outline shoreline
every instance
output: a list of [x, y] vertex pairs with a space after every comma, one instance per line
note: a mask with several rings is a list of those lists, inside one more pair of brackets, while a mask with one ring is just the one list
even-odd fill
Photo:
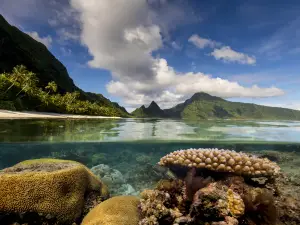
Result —
[[67, 114], [52, 113], [44, 112], [24, 111], [23, 112], [19, 111], [13, 111], [0, 109], [0, 120], [3, 119], [51, 119], [119, 119], [123, 117], [117, 117], [99, 116], [79, 115]]

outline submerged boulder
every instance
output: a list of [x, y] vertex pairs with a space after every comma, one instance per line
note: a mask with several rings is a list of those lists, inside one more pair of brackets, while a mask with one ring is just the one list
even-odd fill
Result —
[[103, 164], [99, 164], [99, 165], [92, 167], [91, 170], [95, 175], [109, 187], [112, 196], [125, 195], [138, 195], [138, 193], [131, 185], [126, 182], [126, 180], [123, 175], [119, 170], [111, 168], [110, 166]]
[[9, 224], [13, 222], [44, 224], [48, 224], [48, 222], [62, 224], [67, 223], [72, 224], [72, 222], [78, 221], [82, 216], [83, 211], [92, 206], [91, 201], [100, 202], [108, 197], [108, 191], [106, 186], [86, 167], [78, 162], [65, 160], [53, 159], [37, 159], [24, 161], [12, 167], [4, 169], [0, 171], [0, 215], [0, 224]]

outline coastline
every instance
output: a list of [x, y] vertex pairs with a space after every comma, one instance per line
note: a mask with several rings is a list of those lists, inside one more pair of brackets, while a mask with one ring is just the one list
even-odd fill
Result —
[[68, 114], [50, 113], [44, 112], [24, 111], [23, 112], [17, 111], [13, 111], [0, 109], [0, 120], [3, 119], [39, 119], [37, 118], [46, 119], [119, 119], [123, 117], [115, 117], [99, 116], [79, 115]]

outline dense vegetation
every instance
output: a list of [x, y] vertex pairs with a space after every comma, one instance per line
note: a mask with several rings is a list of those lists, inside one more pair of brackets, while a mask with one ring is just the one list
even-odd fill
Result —
[[[260, 105], [227, 101], [221, 98], [217, 97], [201, 92], [195, 94], [189, 99], [182, 103], [177, 105], [172, 108], [163, 110], [164, 114], [160, 117], [174, 118], [197, 119], [255, 119], [266, 119], [295, 120], [300, 120], [300, 111], [282, 108], [274, 107], [269, 107]], [[158, 117], [157, 113], [153, 114], [145, 107], [142, 107], [135, 110], [135, 115], [136, 114], [140, 117]]]
[[[122, 107], [106, 98], [101, 94], [85, 92], [76, 86], [70, 77], [64, 65], [48, 50], [46, 46], [39, 42], [17, 28], [9, 24], [1, 14], [0, 17], [0, 74], [2, 73], [2, 80], [18, 65], [25, 65], [28, 70], [35, 74], [33, 77], [29, 71], [25, 74], [30, 76], [20, 82], [28, 83], [20, 93], [10, 94], [20, 86], [19, 82], [14, 83], [7, 93], [0, 98], [0, 109], [23, 110], [23, 109], [56, 112], [68, 112], [103, 115], [112, 115], [129, 116], [128, 112]], [[29, 90], [29, 82], [36, 86], [36, 90], [41, 90], [49, 95], [46, 95], [41, 92], [34, 94]], [[71, 103], [66, 103], [68, 107], [59, 102], [65, 100]], [[73, 108], [81, 106], [80, 110]], [[2, 88], [6, 85], [1, 82]], [[92, 111], [87, 111], [88, 107]], [[6, 80], [5, 82], [10, 82]]]
[[56, 83], [53, 80], [43, 87], [39, 86], [39, 80], [35, 73], [29, 71], [23, 66], [16, 66], [11, 73], [4, 73], [0, 74], [0, 108], [12, 110], [31, 110], [60, 113], [81, 114], [93, 115], [114, 116], [126, 116], [126, 113], [112, 104], [109, 106], [103, 105], [97, 101], [93, 102], [85, 100], [80, 100], [80, 92], [76, 91], [72, 92], [67, 92], [64, 94], [57, 93], [58, 88]]
[[37, 74], [40, 83], [45, 87], [49, 82], [53, 81], [57, 84], [57, 88], [59, 93], [70, 92], [76, 91], [77, 87], [75, 85], [73, 81], [69, 76], [67, 70], [63, 64], [48, 50], [46, 46], [39, 42], [34, 39], [27, 34], [19, 30], [18, 28], [11, 25], [0, 14], [0, 73], [12, 71], [13, 68], [18, 65], [25, 65], [27, 69]]

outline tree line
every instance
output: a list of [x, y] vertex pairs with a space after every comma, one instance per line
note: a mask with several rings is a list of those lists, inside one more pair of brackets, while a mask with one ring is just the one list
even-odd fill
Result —
[[112, 107], [102, 105], [96, 102], [91, 102], [87, 100], [80, 100], [80, 92], [76, 91], [72, 92], [67, 92], [63, 94], [59, 93], [57, 85], [54, 81], [49, 82], [46, 86], [42, 87], [40, 86], [38, 78], [35, 73], [28, 71], [26, 67], [22, 65], [20, 65], [13, 68], [12, 72], [0, 74], [0, 109], [17, 110], [21, 111], [24, 110], [33, 110], [37, 111], [61, 113], [90, 115], [113, 116], [120, 116], [120, 112], [116, 109]]

